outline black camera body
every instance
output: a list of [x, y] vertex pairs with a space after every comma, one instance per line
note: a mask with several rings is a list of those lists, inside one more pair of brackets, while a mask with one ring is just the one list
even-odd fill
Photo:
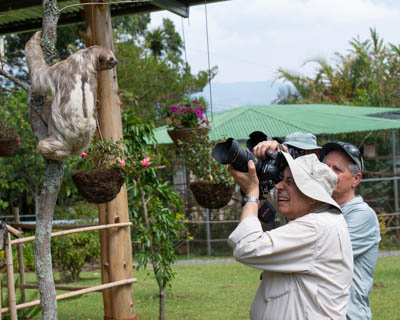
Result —
[[[278, 183], [283, 179], [283, 172], [287, 164], [285, 159], [280, 151], [270, 154], [266, 154], [266, 159], [262, 160], [255, 157], [253, 153], [253, 149], [259, 142], [270, 140], [275, 140], [282, 144], [282, 141], [277, 138], [269, 138], [263, 132], [256, 131], [250, 134], [250, 139], [247, 140], [246, 145], [249, 151], [241, 148], [236, 140], [229, 138], [224, 142], [218, 143], [214, 148], [212, 155], [216, 161], [222, 164], [230, 164], [236, 170], [243, 172], [248, 172], [248, 160], [253, 160], [256, 167], [256, 171], [259, 182], [260, 199], [265, 199], [269, 191]], [[276, 210], [269, 201], [265, 201], [258, 211], [258, 217], [262, 222], [275, 224], [275, 220]], [[288, 151], [294, 159], [305, 154], [304, 150], [288, 147]], [[242, 196], [244, 191], [241, 190]]]
[[265, 160], [261, 160], [254, 156], [252, 152], [253, 149], [259, 142], [268, 140], [268, 137], [263, 133], [259, 131], [256, 131], [251, 134], [246, 144], [249, 151], [241, 148], [236, 140], [232, 138], [228, 138], [225, 142], [218, 143], [213, 150], [212, 155], [216, 161], [222, 164], [229, 164], [236, 170], [243, 172], [248, 172], [248, 161], [252, 159], [255, 164], [257, 176], [259, 180], [260, 195], [260, 199], [265, 199], [266, 194], [278, 183], [283, 179], [283, 172], [286, 162], [282, 154], [278, 151], [272, 154], [267, 154]]

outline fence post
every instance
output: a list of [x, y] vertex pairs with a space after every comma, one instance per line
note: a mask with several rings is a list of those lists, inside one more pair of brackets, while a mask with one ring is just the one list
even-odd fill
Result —
[[[392, 130], [392, 153], [393, 173], [395, 177], [397, 173], [397, 154], [396, 141], [396, 137], [395, 130]], [[395, 212], [398, 212], [399, 210], [398, 199], [398, 184], [397, 179], [395, 179], [393, 180], [394, 190], [394, 208]]]
[[1, 311], [2, 307], [2, 277], [0, 277], [0, 320], [2, 320], [2, 309]]
[[211, 256], [211, 246], [210, 225], [210, 209], [208, 208], [206, 208], [206, 229], [207, 247], [207, 252], [208, 256]]
[[[24, 288], [25, 282], [24, 266], [23, 245], [18, 243], [17, 248], [18, 258], [18, 262], [20, 278], [20, 287], [22, 299], [23, 302], [26, 302], [26, 289]], [[12, 207], [13, 214], [15, 223], [20, 224], [19, 209], [18, 207]], [[19, 231], [21, 231], [21, 228], [18, 228]]]
[[11, 236], [9, 232], [8, 231], [8, 236], [6, 248], [5, 247], [6, 255], [7, 275], [8, 287], [9, 309], [11, 320], [18, 320], [17, 316], [16, 305], [16, 299], [14, 281], [13, 259], [12, 258]]

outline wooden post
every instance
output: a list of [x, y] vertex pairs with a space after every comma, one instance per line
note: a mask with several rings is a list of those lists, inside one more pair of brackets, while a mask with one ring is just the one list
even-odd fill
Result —
[[2, 278], [0, 275], [0, 320], [2, 320], [2, 297], [3, 297], [2, 294]]
[[[100, 230], [102, 284], [132, 278], [132, 250], [130, 228], [120, 228], [113, 230]], [[99, 72], [98, 89], [99, 113], [99, 121], [101, 133], [104, 139], [111, 139], [118, 140], [123, 137], [116, 69]], [[84, 6], [86, 26], [86, 43], [90, 45], [99, 45], [114, 50], [112, 34], [110, 8], [106, 0], [104, 4], [88, 5]], [[103, 297], [105, 320], [133, 320], [137, 319], [134, 303], [132, 282], [125, 285], [108, 289], [103, 291]], [[111, 224], [129, 221], [129, 217], [126, 185], [123, 185], [116, 199], [108, 203], [99, 205], [99, 224]], [[81, 0], [81, 3], [91, 2], [87, 0]]]
[[17, 316], [16, 305], [16, 298], [14, 282], [14, 276], [13, 261], [12, 257], [11, 236], [9, 232], [8, 235], [8, 240], [6, 248], [6, 258], [7, 272], [8, 292], [9, 308], [10, 316], [11, 320], [18, 320]]
[[[23, 302], [26, 302], [26, 289], [24, 288], [25, 282], [24, 266], [23, 245], [18, 243], [17, 248], [18, 258], [18, 262], [20, 278], [20, 287], [22, 299]], [[12, 209], [15, 223], [20, 223], [19, 212], [19, 208], [17, 207], [13, 207]], [[19, 231], [21, 231], [21, 228], [18, 228]]]

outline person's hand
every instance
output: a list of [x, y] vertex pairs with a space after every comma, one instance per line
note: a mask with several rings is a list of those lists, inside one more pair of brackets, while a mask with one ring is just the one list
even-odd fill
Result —
[[234, 169], [230, 166], [229, 165], [229, 170], [231, 173], [236, 182], [247, 196], [255, 197], [259, 198], [259, 182], [258, 178], [256, 174], [256, 170], [254, 162], [250, 159], [248, 162], [248, 172], [241, 172]]
[[268, 141], [263, 141], [257, 144], [253, 149], [253, 154], [258, 158], [262, 160], [266, 160], [266, 155], [267, 153], [272, 155], [275, 151], [279, 151], [278, 150], [287, 152], [288, 150], [287, 146], [283, 145], [284, 144], [279, 144], [279, 142], [275, 140], [266, 140]]

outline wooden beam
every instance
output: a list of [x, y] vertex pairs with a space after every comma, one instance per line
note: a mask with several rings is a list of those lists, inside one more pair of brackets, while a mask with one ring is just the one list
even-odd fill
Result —
[[[86, 287], [68, 286], [60, 286], [56, 285], [55, 288], [57, 290], [72, 291], [76, 291], [90, 288], [91, 287]], [[25, 289], [38, 289], [38, 285], [34, 285], [26, 284], [22, 286]]]
[[15, 237], [20, 238], [22, 233], [23, 232], [21, 232], [7, 224], [6, 223], [7, 230], [15, 236]]
[[[24, 288], [23, 289], [23, 285], [25, 285], [25, 269], [24, 260], [23, 249], [23, 245], [19, 244], [21, 245], [17, 245], [18, 261], [18, 267], [20, 276], [20, 280], [19, 284], [21, 293], [22, 301], [26, 303], [26, 292]], [[12, 207], [12, 210], [15, 222], [18, 223], [20, 222], [19, 211], [19, 207]], [[22, 232], [21, 228], [18, 230]]]
[[[134, 283], [136, 282], [136, 278], [130, 278], [132, 279], [127, 279], [106, 284], [104, 284], [96, 286], [89, 288], [79, 290], [59, 295], [55, 298], [58, 300], [61, 300], [81, 295], [93, 292], [100, 291], [110, 288], [121, 286], [125, 286], [125, 285]], [[16, 310], [24, 309], [27, 308], [35, 306], [40, 304], [40, 300], [35, 300], [33, 301], [17, 305], [16, 306]], [[2, 308], [1, 311], [3, 313], [8, 312], [11, 310], [8, 308]], [[17, 318], [14, 319], [17, 320]]]
[[[126, 223], [109, 224], [105, 225], [101, 225], [89, 227], [80, 228], [69, 230], [52, 233], [51, 232], [51, 237], [54, 237], [65, 236], [69, 234], [80, 232], [86, 232], [100, 230], [113, 228], [126, 227], [132, 225], [132, 223], [130, 222], [124, 222]], [[11, 245], [23, 243], [35, 240], [35, 236], [29, 236], [31, 237], [27, 237], [14, 240], [11, 241]]]
[[182, 17], [187, 18], [189, 17], [189, 6], [186, 5], [181, 2], [174, 0], [152, 0], [152, 3], [158, 7], [162, 9], [164, 9], [176, 14]]
[[18, 320], [17, 316], [16, 301], [16, 296], [14, 282], [14, 277], [13, 260], [12, 256], [11, 239], [10, 233], [8, 233], [8, 240], [6, 248], [6, 258], [7, 272], [8, 294], [9, 308], [10, 316], [11, 320]]
[[17, 10], [20, 9], [24, 9], [28, 7], [32, 7], [36, 6], [37, 7], [42, 5], [42, 1], [40, 0], [13, 0], [12, 2], [2, 1], [0, 3], [0, 12], [4, 12]]
[[[121, 228], [115, 231], [108, 230], [100, 231], [102, 284], [132, 278], [132, 248], [130, 232], [130, 228]], [[102, 137], [116, 141], [123, 138], [122, 124], [116, 68], [100, 72], [98, 80], [98, 99], [99, 103], [98, 118]], [[109, 1], [104, 1], [104, 5], [84, 5], [86, 23], [87, 45], [97, 45], [114, 50], [112, 35], [111, 17]], [[108, 289], [103, 291], [104, 315], [106, 319], [120, 320], [125, 319], [136, 319], [136, 313], [132, 285], [127, 285]], [[129, 216], [127, 192], [125, 183], [116, 198], [110, 202], [98, 205], [99, 213], [99, 224], [112, 224], [118, 222], [129, 222]], [[85, 0], [80, 0], [85, 3], [91, 1]]]

